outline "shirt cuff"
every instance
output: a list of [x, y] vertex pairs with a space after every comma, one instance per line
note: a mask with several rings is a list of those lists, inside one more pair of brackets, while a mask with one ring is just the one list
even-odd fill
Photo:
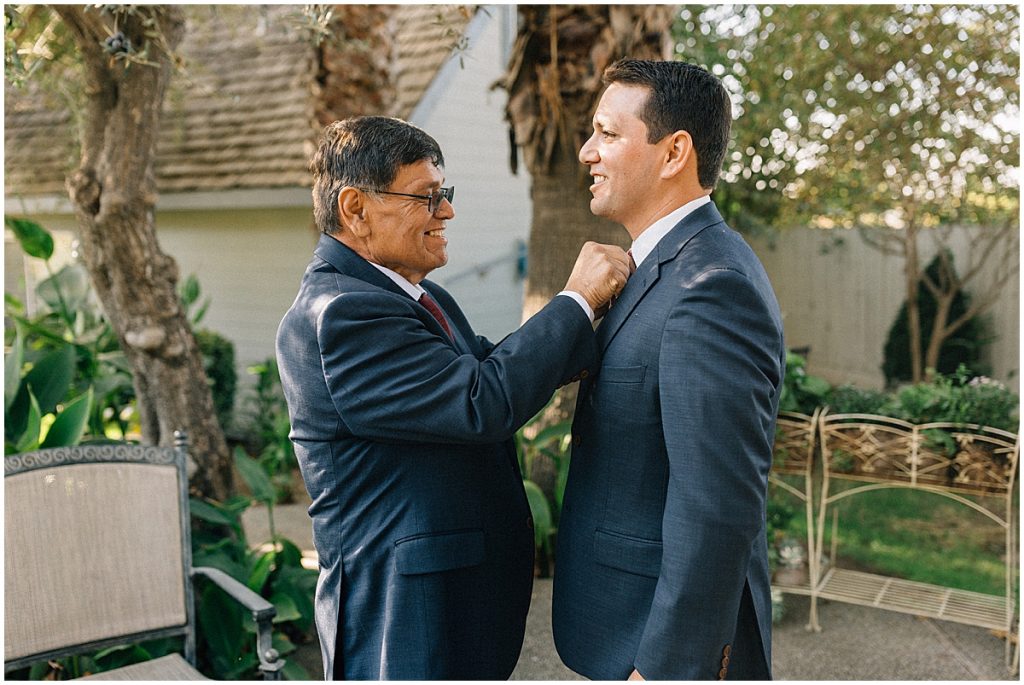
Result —
[[556, 296], [567, 296], [576, 301], [587, 315], [592, 325], [595, 320], [595, 313], [594, 311], [583, 297], [583, 296], [574, 291], [565, 290], [558, 293]]

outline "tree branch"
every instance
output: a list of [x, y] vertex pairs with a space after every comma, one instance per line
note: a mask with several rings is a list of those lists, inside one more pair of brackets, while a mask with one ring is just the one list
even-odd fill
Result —
[[[116, 91], [109, 73], [108, 60], [100, 45], [108, 33], [108, 29], [99, 12], [82, 6], [68, 5], [55, 5], [51, 7], [67, 26], [82, 57], [84, 72], [86, 103], [79, 139], [81, 143], [81, 157], [78, 176], [75, 180], [76, 190], [72, 190], [73, 195], [93, 192], [82, 187], [96, 182], [96, 169], [104, 146], [107, 115], [116, 103]], [[82, 206], [94, 205], [91, 198], [83, 197]]]

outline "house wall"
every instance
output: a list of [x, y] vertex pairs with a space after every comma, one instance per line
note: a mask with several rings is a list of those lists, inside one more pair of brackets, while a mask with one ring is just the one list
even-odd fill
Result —
[[446, 183], [456, 185], [455, 216], [447, 228], [449, 263], [429, 276], [453, 294], [477, 332], [496, 341], [517, 328], [521, 320], [523, 299], [523, 279], [517, 268], [520, 249], [528, 238], [530, 218], [529, 178], [525, 171], [514, 177], [509, 170], [509, 140], [504, 118], [505, 92], [489, 88], [503, 74], [508, 53], [504, 41], [509, 40], [508, 23], [515, 20], [515, 7], [490, 7], [478, 13], [468, 30], [470, 48], [454, 57], [441, 71], [410, 118], [438, 141], [446, 159]]
[[[303, 273], [310, 260], [319, 235], [313, 226], [311, 209], [297, 208], [215, 209], [199, 211], [158, 211], [156, 218], [161, 249], [178, 261], [180, 280], [195, 273], [202, 289], [202, 299], [210, 298], [210, 306], [200, 326], [222, 334], [235, 345], [236, 367], [241, 387], [248, 385], [247, 367], [274, 355], [274, 343], [278, 324], [294, 299]], [[45, 265], [41, 260], [24, 258], [13, 236], [5, 240], [5, 290], [24, 298], [46, 274]], [[31, 217], [54, 234], [56, 246], [52, 264], [55, 268], [70, 261], [75, 231], [74, 219], [66, 214], [36, 214]], [[26, 297], [27, 303], [32, 306], [35, 298]]]
[[[881, 388], [885, 381], [882, 373], [883, 349], [889, 330], [905, 297], [902, 258], [882, 254], [865, 242], [857, 231], [828, 231], [791, 228], [769, 239], [753, 240], [752, 245], [764, 264], [777, 295], [783, 313], [786, 341], [789, 348], [809, 346], [808, 370], [835, 383], [852, 383], [864, 387]], [[1020, 307], [1018, 274], [1004, 287], [989, 314], [995, 339], [987, 351], [994, 378], [1005, 382], [1017, 392], [1019, 385], [1020, 353]], [[970, 261], [972, 230], [957, 229], [951, 242], [958, 273], [963, 276]], [[993, 277], [990, 269], [979, 274], [977, 284], [968, 285], [968, 292], [980, 293]], [[922, 264], [926, 265], [936, 253], [930, 241], [925, 239], [922, 244]]]

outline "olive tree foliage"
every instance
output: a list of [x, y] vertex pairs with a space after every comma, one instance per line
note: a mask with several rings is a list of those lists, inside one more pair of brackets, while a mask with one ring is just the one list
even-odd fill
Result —
[[187, 430], [197, 468], [191, 482], [196, 493], [224, 500], [232, 489], [231, 461], [222, 429], [218, 423], [201, 355], [177, 293], [178, 269], [173, 259], [161, 251], [156, 235], [155, 216], [156, 188], [153, 168], [163, 100], [177, 59], [174, 52], [186, 29], [181, 7], [154, 5], [136, 6], [28, 5], [5, 7], [5, 72], [12, 85], [36, 78], [60, 91], [77, 124], [78, 158], [65, 183], [77, 220], [81, 254], [99, 299], [131, 366], [143, 441], [149, 444], [172, 445], [175, 430]]
[[[692, 6], [682, 9], [674, 29], [677, 57], [705, 64], [725, 81], [734, 103], [734, 138], [715, 199], [736, 226], [748, 230], [802, 225], [823, 228], [857, 228], [872, 246], [903, 258], [910, 325], [910, 351], [915, 382], [936, 365], [941, 344], [972, 318], [992, 307], [999, 292], [1019, 270], [1019, 9], [1003, 5], [802, 5], [794, 6]], [[953, 227], [974, 227], [971, 253], [959, 276], [946, 256]], [[922, 283], [939, 303], [928, 347], [923, 350], [916, 291]], [[954, 297], [969, 286], [973, 289], [970, 308], [956, 319], [949, 316]], [[943, 264], [936, 278], [925, 272], [928, 240]], [[985, 284], [979, 282], [984, 269], [991, 275]]]

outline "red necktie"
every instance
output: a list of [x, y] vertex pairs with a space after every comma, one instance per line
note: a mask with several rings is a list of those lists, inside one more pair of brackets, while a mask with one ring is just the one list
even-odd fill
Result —
[[425, 292], [419, 297], [419, 303], [430, 312], [446, 332], [451, 339], [455, 339], [447, 321], [437, 303]]

